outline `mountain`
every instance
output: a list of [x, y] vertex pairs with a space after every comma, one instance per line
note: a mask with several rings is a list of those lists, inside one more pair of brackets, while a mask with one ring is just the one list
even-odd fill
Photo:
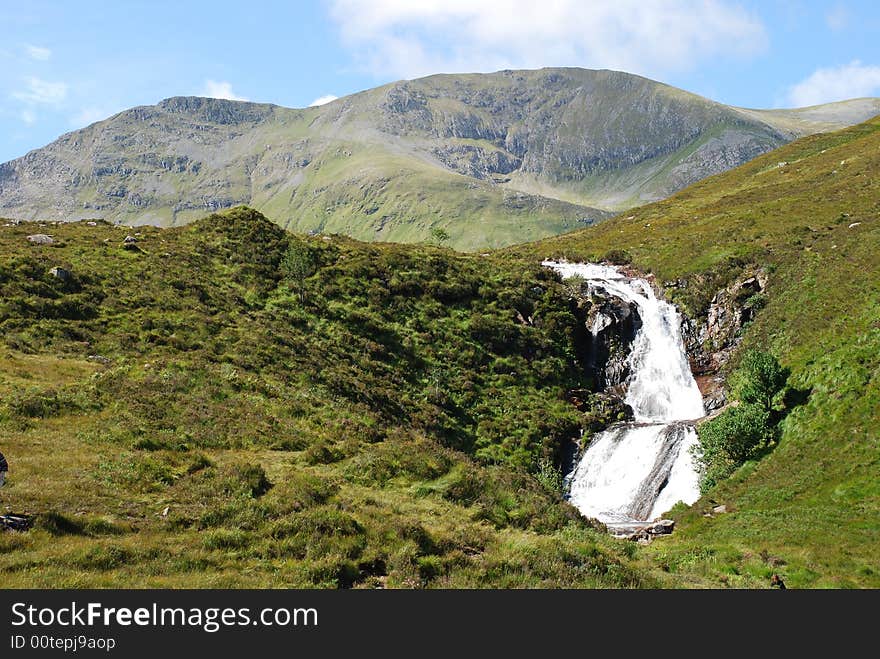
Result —
[[445, 230], [451, 246], [468, 250], [507, 245], [574, 230], [644, 202], [658, 200], [702, 178], [734, 167], [800, 136], [856, 123], [880, 112], [880, 99], [865, 99], [800, 110], [748, 110], [730, 107], [641, 77], [618, 72], [571, 69], [544, 69], [463, 75], [441, 75], [394, 83], [339, 99], [325, 106], [296, 110], [273, 105], [189, 97], [170, 98], [154, 106], [137, 107], [64, 136], [49, 145], [0, 166], [0, 214], [19, 219], [57, 219], [102, 218], [117, 223], [174, 226], [193, 221], [208, 212], [244, 203], [255, 207], [286, 228], [302, 232], [341, 233], [365, 240], [412, 242], [430, 238], [432, 228]]

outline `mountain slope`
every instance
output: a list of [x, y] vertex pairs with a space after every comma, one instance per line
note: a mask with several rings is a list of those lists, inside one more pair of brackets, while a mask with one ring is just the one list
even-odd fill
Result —
[[[512, 249], [510, 253], [533, 260], [553, 256], [596, 261], [609, 253], [620, 259], [624, 250], [636, 269], [652, 274], [661, 288], [695, 317], [704, 319], [711, 297], [741, 274], [760, 267], [768, 276], [765, 305], [745, 329], [742, 346], [769, 349], [793, 370], [790, 382], [807, 399], [788, 413], [779, 445], [761, 461], [748, 463], [686, 512], [681, 512], [675, 536], [649, 551], [681, 583], [703, 583], [706, 578], [723, 585], [767, 585], [771, 571], [783, 574], [789, 586], [880, 586], [880, 560], [875, 549], [880, 538], [880, 220], [880, 122], [879, 118], [843, 131], [805, 138], [734, 170], [703, 181], [667, 199], [587, 230]], [[703, 517], [715, 502], [726, 504], [729, 514]]]
[[209, 211], [247, 202], [291, 230], [346, 234], [364, 240], [420, 241], [429, 237], [432, 228], [447, 231], [452, 245], [464, 249], [495, 247], [565, 232], [605, 218], [616, 211], [665, 196], [705, 176], [729, 169], [801, 135], [859, 121], [880, 111], [880, 102], [872, 99], [803, 111], [749, 111], [732, 108], [640, 77], [617, 72], [570, 69], [547, 69], [464, 75], [440, 75], [388, 85], [349, 96], [322, 107], [296, 110], [263, 104], [181, 97], [121, 113], [0, 166], [0, 214], [21, 219], [70, 219], [99, 217], [115, 222], [172, 226], [192, 221]]

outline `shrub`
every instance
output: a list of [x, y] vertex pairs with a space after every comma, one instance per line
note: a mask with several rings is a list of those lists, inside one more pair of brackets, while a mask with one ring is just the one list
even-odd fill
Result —
[[740, 404], [729, 408], [713, 419], [698, 427], [699, 443], [691, 450], [701, 473], [700, 489], [703, 493], [727, 477], [748, 460], [757, 458], [775, 443], [778, 433], [778, 418], [773, 409], [774, 400], [785, 390], [789, 370], [781, 366], [772, 355], [757, 350], [745, 353], [736, 372], [730, 378], [733, 390]]
[[774, 397], [783, 390], [790, 372], [787, 368], [781, 366], [774, 356], [769, 353], [753, 350], [744, 354], [738, 369], [731, 379], [732, 389], [736, 397], [744, 403], [760, 404], [766, 410], [772, 409]]
[[555, 466], [552, 461], [546, 458], [541, 458], [538, 463], [535, 476], [538, 481], [548, 492], [555, 493], [561, 493], [563, 484], [563, 477], [561, 469]]
[[314, 272], [315, 266], [315, 261], [308, 247], [302, 242], [295, 240], [291, 240], [289, 247], [281, 262], [281, 267], [283, 275], [292, 282], [299, 296], [301, 303], [305, 301], [305, 280]]
[[757, 403], [743, 403], [726, 411], [699, 427], [700, 443], [696, 446], [695, 455], [697, 462], [702, 468], [701, 488], [704, 492], [731, 473], [747, 460], [756, 457], [764, 450], [769, 447], [775, 438], [775, 428], [770, 422], [770, 412]]
[[227, 486], [232, 489], [241, 489], [250, 496], [254, 498], [258, 498], [267, 492], [272, 486], [262, 466], [248, 463], [235, 464], [231, 468], [231, 477], [227, 483]]

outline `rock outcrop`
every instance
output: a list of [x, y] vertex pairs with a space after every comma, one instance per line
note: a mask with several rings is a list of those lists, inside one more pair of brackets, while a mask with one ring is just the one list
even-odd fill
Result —
[[710, 414], [722, 408], [727, 402], [724, 387], [724, 380], [720, 373], [741, 341], [744, 328], [766, 302], [765, 289], [767, 285], [767, 275], [762, 269], [752, 269], [739, 276], [734, 282], [716, 293], [712, 298], [704, 318], [691, 319], [683, 316], [682, 334], [696, 379], [704, 398], [704, 406]]
[[596, 391], [601, 391], [621, 398], [625, 395], [626, 383], [630, 373], [628, 363], [629, 349], [642, 323], [636, 306], [609, 294], [599, 287], [583, 284], [576, 293], [578, 310], [584, 327], [586, 348], [583, 357], [586, 369], [590, 375]]

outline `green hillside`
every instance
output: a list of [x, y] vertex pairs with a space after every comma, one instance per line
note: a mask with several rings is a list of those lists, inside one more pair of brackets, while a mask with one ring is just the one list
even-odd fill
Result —
[[[789, 586], [880, 586], [880, 434], [880, 122], [879, 118], [837, 133], [805, 138], [737, 169], [699, 183], [665, 201], [645, 207], [598, 227], [515, 250], [517, 256], [566, 256], [571, 259], [597, 260], [611, 250], [625, 250], [638, 270], [653, 274], [671, 298], [699, 318], [715, 291], [750, 265], [762, 266], [768, 274], [767, 303], [745, 332], [743, 346], [769, 349], [792, 369], [791, 385], [809, 394], [806, 404], [795, 407], [783, 423], [783, 436], [777, 448], [757, 464], [749, 463], [690, 510], [677, 515], [680, 523], [672, 539], [654, 545], [646, 555], [669, 571], [676, 583], [713, 583], [741, 586], [764, 585], [771, 571], [785, 573]], [[732, 513], [703, 518], [712, 501], [726, 504]]]
[[[367, 245], [339, 237], [295, 238], [250, 209], [240, 208], [176, 229], [143, 228], [125, 248], [126, 230], [102, 223], [0, 225], [0, 445], [10, 464], [10, 478], [0, 493], [0, 506], [36, 516], [36, 528], [24, 534], [0, 532], [0, 569], [5, 587], [109, 586], [208, 587], [646, 586], [656, 581], [633, 565], [632, 550], [594, 529], [560, 498], [553, 468], [564, 440], [577, 435], [587, 419], [564, 399], [566, 388], [581, 381], [577, 357], [580, 330], [564, 288], [541, 266], [522, 267], [427, 246]], [[29, 244], [27, 235], [51, 233], [52, 245]], [[285, 257], [291, 246], [299, 246], [299, 260]]]

